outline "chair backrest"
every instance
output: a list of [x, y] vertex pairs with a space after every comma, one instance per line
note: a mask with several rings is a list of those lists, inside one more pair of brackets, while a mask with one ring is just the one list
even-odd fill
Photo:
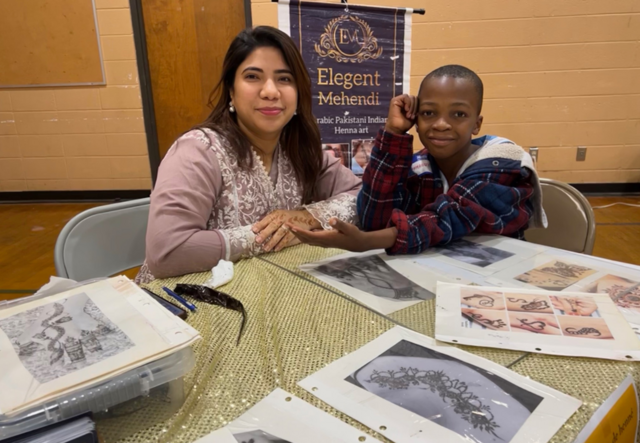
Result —
[[586, 254], [592, 254], [595, 238], [595, 219], [593, 210], [587, 199], [575, 188], [565, 183], [550, 179], [540, 179], [543, 195], [543, 206], [548, 219], [548, 229], [530, 229], [525, 232], [526, 240], [534, 243]]
[[56, 271], [58, 276], [81, 281], [98, 277], [105, 277], [141, 265], [145, 258], [145, 239], [147, 227], [150, 198], [115, 203], [90, 209], [77, 215], [66, 224], [59, 235], [55, 246], [54, 257]]

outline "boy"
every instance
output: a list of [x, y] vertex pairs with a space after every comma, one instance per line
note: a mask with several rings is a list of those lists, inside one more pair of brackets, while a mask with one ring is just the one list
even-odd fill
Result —
[[[363, 175], [363, 187], [358, 197], [358, 213], [364, 233], [353, 226], [336, 219], [332, 220], [333, 231], [311, 232], [288, 226], [300, 240], [313, 245], [340, 248], [358, 252], [382, 248], [389, 254], [417, 254], [431, 247], [446, 244], [473, 232], [497, 234], [521, 238], [528, 226], [546, 226], [546, 218], [541, 205], [541, 190], [531, 157], [522, 148], [503, 138], [486, 136], [472, 140], [480, 131], [483, 120], [481, 113], [483, 93], [482, 80], [472, 71], [460, 65], [447, 65], [433, 71], [424, 78], [417, 97], [402, 95], [392, 99], [385, 128], [379, 132], [370, 162]], [[413, 137], [405, 133], [414, 125], [425, 148], [414, 155], [412, 151]]]

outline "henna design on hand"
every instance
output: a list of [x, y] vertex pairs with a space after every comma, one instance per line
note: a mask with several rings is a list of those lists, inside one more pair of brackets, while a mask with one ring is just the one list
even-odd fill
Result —
[[492, 297], [485, 295], [478, 294], [474, 294], [474, 295], [466, 297], [463, 297], [464, 300], [471, 300], [477, 298], [481, 300], [477, 303], [481, 306], [488, 307], [493, 307], [494, 305], [494, 300]]
[[595, 336], [600, 336], [602, 335], [599, 330], [591, 327], [588, 327], [582, 328], [578, 330], [576, 328], [568, 327], [569, 328], [565, 328], [565, 331], [570, 334], [575, 335], [588, 335], [592, 334]]
[[445, 406], [453, 409], [455, 413], [472, 426], [499, 438], [495, 431], [500, 427], [496, 422], [490, 405], [484, 404], [482, 399], [471, 391], [469, 385], [458, 379], [453, 379], [446, 375], [443, 371], [427, 370], [419, 368], [401, 367], [399, 371], [394, 370], [380, 371], [374, 370], [369, 379], [364, 382], [377, 384], [381, 388], [387, 388], [391, 390], [405, 390], [412, 386], [419, 386], [438, 394]]
[[527, 319], [522, 319], [518, 318], [517, 320], [521, 322], [521, 324], [535, 330], [541, 331], [546, 327], [546, 323], [541, 321], [531, 321]]
[[513, 303], [522, 303], [521, 308], [527, 311], [542, 310], [549, 309], [549, 305], [547, 301], [543, 300], [535, 300], [531, 302], [527, 303], [527, 300], [523, 299], [518, 299], [509, 297], [508, 300]]
[[489, 326], [497, 328], [503, 328], [507, 326], [502, 319], [492, 320], [485, 318], [480, 314], [475, 313], [472, 313], [468, 314], [473, 320], [479, 323], [488, 325]]

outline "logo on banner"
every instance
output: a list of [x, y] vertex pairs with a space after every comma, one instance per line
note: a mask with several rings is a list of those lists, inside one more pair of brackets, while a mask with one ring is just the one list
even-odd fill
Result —
[[382, 54], [383, 48], [378, 46], [378, 40], [373, 36], [373, 32], [368, 24], [363, 20], [354, 16], [343, 15], [330, 21], [325, 28], [325, 32], [320, 36], [320, 43], [315, 43], [315, 51], [322, 57], [334, 58], [338, 62], [356, 62], [361, 63], [366, 60], [373, 59], [377, 59]]

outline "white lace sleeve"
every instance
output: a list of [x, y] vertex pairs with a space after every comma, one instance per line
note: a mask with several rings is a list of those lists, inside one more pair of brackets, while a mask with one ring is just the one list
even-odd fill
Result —
[[331, 199], [303, 206], [322, 226], [325, 230], [332, 229], [328, 222], [331, 218], [335, 217], [345, 222], [358, 225], [358, 218], [356, 208], [356, 196], [345, 193]]
[[256, 236], [251, 229], [251, 225], [235, 228], [223, 229], [219, 230], [225, 240], [226, 252], [225, 260], [234, 262], [242, 258], [246, 258], [261, 254], [263, 251], [261, 245], [256, 244], [255, 240]]

